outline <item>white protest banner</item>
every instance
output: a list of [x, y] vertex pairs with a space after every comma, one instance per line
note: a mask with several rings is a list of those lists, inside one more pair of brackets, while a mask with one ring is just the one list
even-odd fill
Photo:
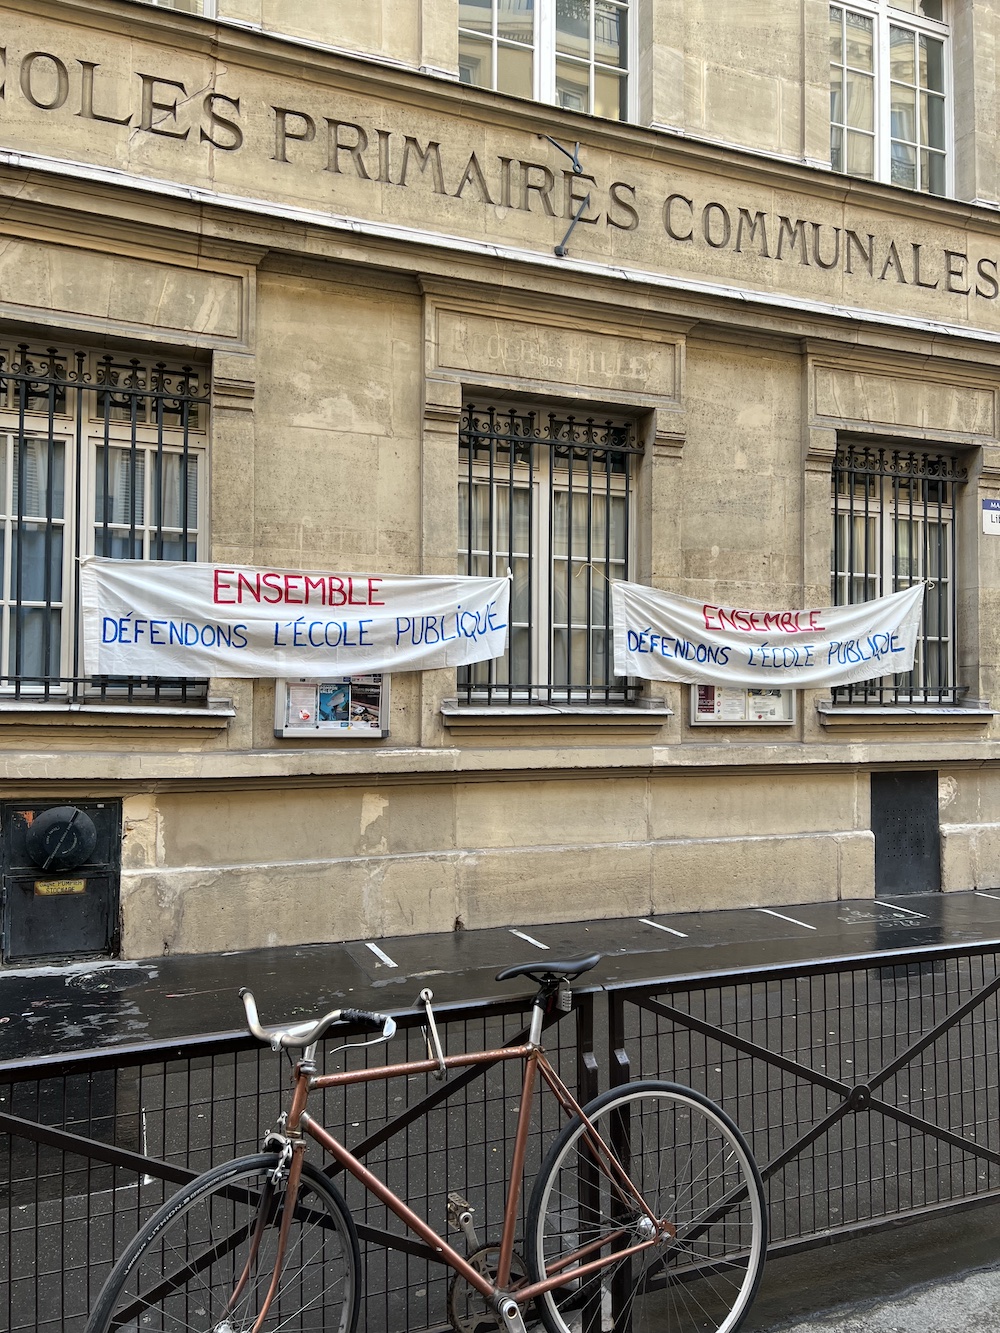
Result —
[[762, 611], [714, 605], [619, 580], [612, 584], [615, 671], [617, 675], [723, 686], [825, 688], [912, 670], [925, 583], [919, 583], [887, 597], [859, 604], [811, 610]]
[[464, 665], [502, 655], [506, 645], [510, 581], [504, 578], [380, 575], [262, 569], [207, 563], [118, 560], [89, 557], [80, 562], [85, 671], [89, 674], [256, 678], [407, 671]]

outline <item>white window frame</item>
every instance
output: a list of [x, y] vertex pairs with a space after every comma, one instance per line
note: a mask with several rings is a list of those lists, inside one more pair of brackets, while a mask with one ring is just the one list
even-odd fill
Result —
[[[945, 183], [943, 194], [935, 197], [951, 197], [954, 193], [954, 83], [952, 31], [949, 19], [949, 0], [943, 0], [943, 21], [933, 20], [886, 0], [830, 0], [829, 8], [861, 14], [873, 20], [874, 98], [874, 170], [872, 179], [892, 185], [892, 149], [890, 47], [890, 27], [903, 28], [944, 41]], [[919, 146], [917, 146], [917, 169], [919, 174]], [[930, 193], [916, 186], [916, 193]], [[897, 188], [909, 188], [896, 182]], [[845, 164], [841, 174], [848, 174]], [[919, 92], [917, 114], [919, 121]]]
[[[459, 27], [459, 32], [490, 43], [490, 63], [489, 80], [475, 86], [497, 89], [498, 47], [504, 46], [532, 52], [532, 97], [535, 101], [558, 106], [556, 70], [557, 59], [588, 69], [588, 107], [566, 107], [592, 115], [595, 67], [604, 67], [591, 56], [586, 63], [556, 52], [556, 0], [534, 0], [531, 45], [504, 41], [497, 36], [498, 15], [497, 0], [491, 0], [491, 35]], [[625, 110], [620, 122], [627, 123], [636, 121], [636, 74], [638, 46], [636, 36], [637, 0], [625, 0], [618, 5], [626, 15], [626, 63], [622, 70], [625, 86]], [[595, 8], [591, 5], [590, 16], [590, 50], [594, 49], [594, 24]]]

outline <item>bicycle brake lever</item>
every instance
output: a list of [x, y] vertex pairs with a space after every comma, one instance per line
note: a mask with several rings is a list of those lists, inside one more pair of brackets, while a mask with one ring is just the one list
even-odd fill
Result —
[[427, 1018], [427, 1024], [423, 1029], [427, 1046], [428, 1058], [436, 1060], [438, 1064], [438, 1070], [434, 1072], [434, 1077], [439, 1081], [444, 1079], [447, 1073], [444, 1058], [444, 1054], [431, 1004], [433, 993], [429, 988], [423, 988], [419, 994], [419, 999], [424, 1005]]

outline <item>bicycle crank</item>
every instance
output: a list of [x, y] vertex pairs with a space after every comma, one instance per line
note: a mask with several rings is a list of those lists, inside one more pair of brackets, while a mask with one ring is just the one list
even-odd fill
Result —
[[[453, 1329], [458, 1333], [509, 1333], [524, 1328], [524, 1323], [511, 1322], [511, 1316], [501, 1317], [485, 1297], [460, 1276], [456, 1275], [450, 1284], [448, 1296], [448, 1315]], [[490, 1281], [495, 1281], [500, 1250], [500, 1245], [484, 1245], [467, 1256], [468, 1263]], [[527, 1280], [527, 1269], [523, 1260], [516, 1252], [512, 1254], [510, 1279], [511, 1285]], [[512, 1302], [514, 1316], [521, 1320], [520, 1309]]]

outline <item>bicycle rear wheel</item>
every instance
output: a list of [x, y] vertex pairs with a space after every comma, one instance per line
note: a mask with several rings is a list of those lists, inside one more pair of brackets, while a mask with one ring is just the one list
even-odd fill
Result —
[[[269, 1179], [279, 1160], [272, 1152], [236, 1160], [202, 1174], [167, 1202], [135, 1237], [118, 1262], [97, 1299], [86, 1333], [248, 1333], [254, 1326], [273, 1277], [278, 1233], [288, 1203], [283, 1186], [273, 1187]], [[342, 1197], [321, 1173], [307, 1163], [303, 1167], [278, 1287], [260, 1333], [355, 1333], [360, 1295], [360, 1259], [355, 1228]]]
[[534, 1186], [527, 1217], [527, 1254], [532, 1282], [604, 1257], [610, 1261], [597, 1273], [574, 1280], [541, 1296], [538, 1303], [545, 1328], [557, 1333], [734, 1333], [748, 1310], [760, 1280], [766, 1248], [766, 1213], [760, 1176], [740, 1131], [724, 1112], [701, 1094], [677, 1085], [649, 1081], [613, 1089], [588, 1104], [583, 1111], [629, 1177], [656, 1221], [668, 1221], [677, 1232], [633, 1255], [615, 1259], [615, 1254], [648, 1238], [654, 1230], [644, 1209], [618, 1184], [608, 1161], [594, 1152], [579, 1116], [567, 1124], [550, 1148]]

